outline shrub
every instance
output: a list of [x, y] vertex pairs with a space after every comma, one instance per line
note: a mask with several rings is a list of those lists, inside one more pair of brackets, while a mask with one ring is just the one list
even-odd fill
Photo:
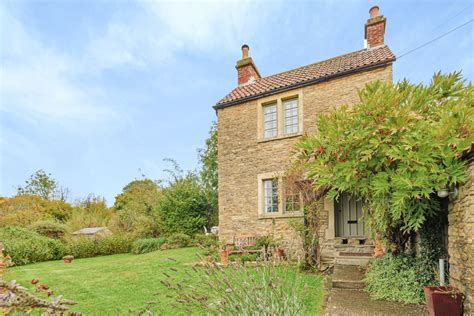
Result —
[[11, 256], [12, 260], [16, 265], [20, 265], [63, 258], [64, 250], [64, 246], [60, 241], [49, 238], [27, 229], [12, 227], [6, 227], [4, 228], [0, 228], [0, 239], [4, 244], [5, 254]]
[[190, 271], [192, 278], [198, 280], [199, 287], [190, 286], [177, 277], [176, 269], [164, 274], [168, 277], [161, 283], [168, 288], [171, 297], [176, 297], [176, 303], [188, 310], [201, 310], [200, 314], [213, 315], [302, 315], [307, 313], [303, 310], [305, 306], [303, 298], [306, 286], [301, 274], [291, 267], [277, 267], [270, 265], [266, 265], [250, 269], [237, 265], [227, 268], [223, 268], [217, 265], [211, 265]]
[[212, 234], [207, 235], [203, 234], [196, 234], [193, 239], [192, 244], [199, 247], [210, 248], [218, 245], [218, 240], [216, 235]]
[[389, 243], [401, 253], [406, 245], [406, 238], [400, 238], [401, 234], [418, 231], [427, 218], [439, 212], [439, 203], [430, 196], [441, 188], [448, 188], [467, 180], [466, 163], [458, 158], [462, 152], [470, 147], [474, 139], [474, 110], [473, 103], [474, 85], [462, 78], [460, 71], [444, 75], [437, 73], [427, 85], [412, 84], [405, 80], [398, 83], [374, 81], [366, 85], [359, 93], [359, 102], [350, 106], [346, 105], [338, 107], [329, 113], [323, 113], [317, 117], [316, 130], [312, 135], [300, 139], [297, 144], [296, 162], [302, 165], [306, 180], [314, 185], [314, 190], [322, 193], [326, 191], [326, 198], [336, 198], [345, 191], [355, 195], [366, 203], [372, 231], [387, 235]]
[[434, 284], [434, 270], [428, 266], [425, 260], [412, 258], [407, 256], [394, 256], [390, 253], [381, 258], [375, 259], [370, 262], [368, 271], [364, 280], [367, 286], [366, 289], [372, 299], [378, 299], [398, 301], [407, 304], [418, 304], [424, 301], [423, 285]]
[[202, 231], [203, 227], [208, 224], [208, 215], [213, 206], [209, 202], [201, 187], [198, 177], [194, 173], [189, 173], [184, 175], [178, 174], [173, 175], [174, 179], [169, 185], [161, 190], [161, 197], [155, 211], [159, 215], [161, 232], [166, 235], [177, 233], [182, 233], [191, 236]]
[[135, 254], [141, 254], [148, 253], [154, 251], [159, 250], [166, 240], [163, 236], [159, 238], [150, 238], [138, 239], [134, 241], [131, 248], [131, 252]]
[[34, 223], [29, 226], [29, 230], [30, 229], [36, 232], [41, 235], [51, 238], [59, 238], [63, 237], [66, 231], [65, 226], [62, 224], [49, 220], [50, 221], [47, 220], [43, 221], [39, 221]]
[[[77, 313], [65, 313], [68, 309], [67, 305], [72, 305], [77, 304], [73, 301], [67, 300], [62, 298], [62, 295], [48, 299], [33, 294], [25, 288], [21, 286], [14, 280], [8, 282], [0, 278], [0, 287], [2, 290], [2, 304], [0, 310], [1, 315], [26, 315], [30, 314], [37, 315], [63, 315], [68, 314], [72, 315]], [[52, 290], [48, 295], [49, 297], [52, 293]]]
[[181, 248], [189, 246], [191, 243], [191, 239], [188, 235], [181, 233], [176, 233], [171, 235], [166, 238], [166, 242], [167, 248], [171, 249], [176, 248]]
[[243, 264], [246, 262], [253, 262], [257, 261], [258, 257], [258, 254], [254, 253], [250, 253], [248, 254], [244, 254], [240, 256], [240, 260], [242, 263]]
[[72, 255], [76, 258], [84, 258], [122, 253], [128, 253], [131, 249], [132, 239], [125, 235], [112, 235], [114, 236], [100, 237], [85, 237], [71, 238], [66, 241], [66, 251], [68, 255]]
[[272, 246], [275, 246], [275, 241], [273, 237], [269, 235], [264, 235], [266, 236], [261, 236], [257, 238], [256, 242], [256, 246], [260, 249], [263, 248], [267, 249]]

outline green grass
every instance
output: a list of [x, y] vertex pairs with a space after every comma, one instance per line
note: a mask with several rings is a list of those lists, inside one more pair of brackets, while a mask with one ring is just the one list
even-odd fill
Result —
[[[64, 298], [76, 301], [78, 304], [73, 306], [71, 310], [80, 312], [86, 315], [104, 315], [125, 314], [131, 309], [135, 313], [148, 302], [152, 301], [158, 303], [152, 307], [157, 314], [170, 315], [185, 315], [184, 310], [177, 310], [173, 307], [174, 299], [167, 297], [169, 291], [159, 282], [165, 278], [162, 272], [169, 272], [171, 267], [178, 268], [178, 273], [184, 282], [198, 286], [198, 279], [185, 275], [183, 271], [190, 268], [190, 264], [197, 260], [196, 254], [200, 251], [195, 248], [184, 248], [175, 250], [159, 251], [140, 255], [124, 254], [83, 259], [76, 259], [70, 264], [65, 264], [61, 261], [52, 261], [11, 268], [5, 275], [5, 279], [10, 280], [14, 279], [22, 285], [33, 291], [34, 287], [29, 282], [34, 278], [39, 279], [41, 283], [47, 283], [56, 294], [61, 294]], [[318, 314], [323, 300], [323, 277], [316, 275], [303, 274], [302, 278], [301, 291], [305, 314], [312, 315]], [[169, 260], [171, 256], [176, 262]]]

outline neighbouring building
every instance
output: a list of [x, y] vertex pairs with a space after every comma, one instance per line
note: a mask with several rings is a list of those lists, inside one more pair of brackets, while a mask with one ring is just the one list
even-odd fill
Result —
[[[281, 178], [290, 161], [293, 147], [302, 135], [314, 133], [317, 114], [328, 112], [339, 106], [358, 102], [358, 91], [371, 81], [377, 80], [392, 82], [392, 64], [396, 58], [385, 42], [386, 18], [378, 14], [379, 8], [375, 6], [370, 9], [370, 16], [365, 24], [364, 31], [366, 47], [360, 50], [263, 78], [251, 57], [247, 45], [242, 45], [242, 58], [236, 65], [238, 86], [215, 105], [218, 121], [219, 229], [220, 239], [229, 242], [239, 239], [271, 234], [283, 238], [287, 245], [301, 245], [291, 222], [303, 221], [303, 213], [297, 197], [282, 199]], [[320, 238], [322, 245], [322, 259], [329, 264], [335, 260], [356, 262], [373, 254], [373, 243], [368, 236], [364, 223], [360, 220], [361, 212], [360, 202], [344, 194], [338, 203], [326, 198], [321, 205]]]
[[113, 235], [112, 231], [111, 231], [106, 227], [86, 227], [88, 228], [83, 228], [79, 230], [72, 233], [72, 235], [80, 237], [81, 236], [88, 236], [92, 237], [96, 236], [103, 237]]
[[459, 187], [458, 196], [450, 199], [448, 217], [448, 243], [449, 265], [449, 282], [461, 290], [465, 294], [464, 307], [465, 316], [474, 314], [474, 145], [468, 150], [466, 150], [461, 158], [465, 160], [467, 167], [468, 180]]

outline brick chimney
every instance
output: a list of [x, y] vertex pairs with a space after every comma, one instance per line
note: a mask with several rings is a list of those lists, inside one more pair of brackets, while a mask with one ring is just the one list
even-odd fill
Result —
[[379, 10], [379, 6], [373, 6], [369, 11], [370, 16], [365, 25], [365, 33], [366, 47], [369, 48], [385, 44], [384, 43], [384, 37], [386, 22], [386, 18], [382, 15], [378, 16]]
[[249, 49], [249, 46], [245, 44], [241, 47], [242, 51], [242, 59], [237, 61], [236, 67], [238, 74], [238, 86], [243, 85], [251, 83], [261, 78], [260, 74], [253, 61], [251, 57], [250, 58], [248, 53]]

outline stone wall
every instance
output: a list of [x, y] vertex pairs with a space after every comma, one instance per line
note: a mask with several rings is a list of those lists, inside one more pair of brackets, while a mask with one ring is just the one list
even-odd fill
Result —
[[[258, 209], [258, 174], [283, 172], [290, 161], [293, 147], [298, 140], [300, 136], [287, 137], [268, 141], [261, 141], [258, 137], [259, 99], [224, 108], [218, 110], [218, 158], [219, 192], [219, 231], [220, 239], [229, 242], [236, 238], [270, 234], [281, 236], [289, 243], [300, 243], [291, 225], [291, 221], [302, 222], [302, 217], [293, 217], [282, 214], [270, 218], [259, 216]], [[303, 115], [303, 133], [314, 133], [316, 128], [315, 121], [317, 114], [329, 112], [334, 108], [343, 104], [353, 104], [359, 100], [357, 92], [369, 82], [375, 80], [392, 81], [392, 65], [386, 66], [297, 89], [302, 99]], [[327, 226], [329, 209], [323, 215], [323, 224]], [[325, 231], [335, 231], [327, 227], [321, 227]]]
[[465, 315], [470, 315], [474, 314], [474, 157], [467, 159], [469, 179], [459, 189], [459, 196], [450, 203], [449, 208], [448, 221], [449, 225], [448, 232], [448, 246], [450, 283], [460, 289], [466, 297], [464, 303]]

